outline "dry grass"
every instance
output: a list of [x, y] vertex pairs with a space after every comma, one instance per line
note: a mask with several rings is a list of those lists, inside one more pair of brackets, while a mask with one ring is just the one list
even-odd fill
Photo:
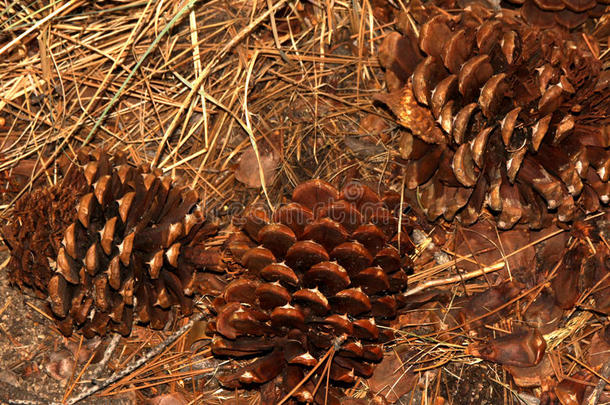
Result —
[[[197, 2], [115, 2], [93, 7], [82, 1], [68, 1], [43, 8], [39, 1], [26, 8], [16, 3], [0, 17], [5, 36], [0, 39], [2, 59], [0, 116], [4, 120], [0, 172], [8, 170], [20, 159], [36, 159], [35, 171], [40, 177], [41, 167], [50, 166], [59, 155], [87, 144], [128, 151], [134, 161], [155, 164], [173, 175], [180, 175], [202, 191], [211, 210], [242, 199], [248, 192], [236, 183], [233, 173], [239, 154], [253, 146], [259, 155], [272, 152], [280, 156], [278, 177], [264, 189], [292, 185], [308, 177], [336, 177], [350, 166], [350, 151], [345, 148], [344, 138], [358, 134], [358, 118], [371, 104], [370, 92], [381, 86], [374, 71], [378, 63], [371, 48], [382, 34], [367, 1], [353, 9], [349, 3], [330, 2], [319, 6], [281, 1], [210, 1], [204, 5]], [[388, 152], [381, 146], [379, 155], [370, 159], [387, 160]]]

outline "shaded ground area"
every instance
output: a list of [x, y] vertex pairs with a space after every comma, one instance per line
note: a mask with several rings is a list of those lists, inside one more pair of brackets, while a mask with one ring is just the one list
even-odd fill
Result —
[[[51, 321], [40, 313], [45, 302], [25, 295], [17, 289], [10, 286], [6, 277], [6, 271], [0, 271], [0, 294], [3, 298], [0, 319], [0, 401], [19, 400], [37, 401], [43, 403], [60, 402], [68, 388], [67, 378], [74, 377], [71, 373], [74, 369], [74, 350], [78, 351], [78, 341], [66, 339], [56, 331]], [[134, 395], [114, 399], [107, 403], [120, 404], [134, 403]], [[7, 255], [5, 250], [0, 255], [2, 263], [6, 259]], [[92, 399], [82, 402], [93, 404], [100, 401]], [[82, 385], [75, 388], [80, 391]], [[108, 373], [101, 373], [101, 378]], [[85, 354], [84, 347], [81, 354]], [[83, 387], [90, 384], [83, 383]]]

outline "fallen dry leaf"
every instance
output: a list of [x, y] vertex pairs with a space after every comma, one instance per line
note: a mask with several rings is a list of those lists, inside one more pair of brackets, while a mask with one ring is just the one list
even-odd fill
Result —
[[51, 353], [49, 357], [48, 361], [45, 366], [47, 373], [53, 378], [60, 381], [68, 379], [72, 375], [74, 368], [74, 358], [69, 350], [63, 349], [56, 352]]
[[508, 257], [506, 267], [502, 270], [487, 277], [493, 280], [497, 277], [507, 280], [509, 268], [512, 276], [518, 280], [524, 282], [530, 279], [533, 274], [535, 259], [535, 249], [530, 246], [524, 249], [530, 242], [528, 230], [518, 227], [513, 230], [497, 233], [494, 225], [486, 221], [480, 221], [471, 226], [463, 228], [457, 233], [456, 253], [462, 255], [475, 254], [477, 263], [465, 261], [460, 262], [458, 266], [466, 271], [476, 270], [482, 266], [488, 266], [503, 258], [502, 257], [523, 248], [523, 250]]
[[382, 396], [390, 403], [395, 403], [404, 395], [414, 388], [418, 377], [411, 371], [405, 369], [403, 361], [397, 352], [386, 353], [381, 363], [377, 366], [373, 375], [368, 381], [371, 391], [377, 395]]
[[551, 379], [553, 375], [553, 369], [550, 361], [549, 356], [545, 355], [542, 360], [538, 365], [531, 367], [526, 367], [506, 366], [510, 374], [511, 374], [516, 385], [520, 387], [533, 387], [542, 386], [546, 380]]
[[610, 360], [610, 343], [608, 337], [609, 329], [608, 326], [595, 334], [591, 340], [588, 356], [588, 362], [592, 367], [596, 368], [600, 368]]
[[188, 402], [182, 394], [178, 392], [174, 393], [161, 395], [147, 400], [147, 405], [186, 405]]
[[374, 141], [376, 139], [370, 136], [377, 136], [384, 142], [389, 141], [389, 131], [390, 127], [385, 119], [384, 119], [378, 115], [369, 113], [359, 122], [361, 127], [359, 132], [363, 135], [368, 135], [367, 141], [368, 140]]
[[519, 331], [500, 337], [483, 342], [475, 342], [466, 347], [465, 354], [481, 358], [485, 360], [508, 366], [523, 367], [532, 367], [538, 365], [544, 356], [547, 345], [543, 337], [537, 329], [528, 329], [530, 330]]
[[[241, 156], [235, 174], [236, 179], [248, 187], [253, 188], [261, 187], [259, 164], [254, 150], [251, 145]], [[279, 156], [271, 150], [264, 150], [263, 148], [259, 148], [260, 165], [263, 173], [266, 185], [271, 183], [275, 175], [279, 161]]]

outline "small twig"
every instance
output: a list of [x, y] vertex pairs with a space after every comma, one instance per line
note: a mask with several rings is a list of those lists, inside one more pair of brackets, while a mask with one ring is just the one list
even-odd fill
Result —
[[189, 322], [161, 343], [152, 349], [143, 356], [121, 370], [115, 373], [99, 384], [84, 391], [75, 397], [66, 402], [67, 405], [72, 405], [96, 393], [122, 378], [128, 375], [143, 365], [173, 343], [191, 328], [194, 323], [200, 320], [204, 317], [204, 313], [198, 313], [189, 320]]
[[505, 262], [502, 261], [491, 266], [484, 267], [482, 268], [468, 273], [441, 279], [432, 280], [422, 283], [421, 283], [414, 288], [409, 290], [402, 295], [406, 296], [410, 296], [420, 292], [428, 288], [454, 283], [471, 279], [492, 272], [499, 270], [505, 267]]
[[597, 405], [604, 389], [607, 383], [607, 381], [610, 377], [610, 361], [607, 361], [604, 365], [601, 371], [601, 375], [602, 377], [598, 382], [595, 388], [589, 396], [586, 402], [586, 405]]
[[97, 379], [101, 374], [109, 361], [112, 354], [113, 354], [117, 347], [121, 337], [121, 334], [115, 333], [108, 345], [105, 351], [102, 359], [93, 372], [91, 378], [93, 380]]

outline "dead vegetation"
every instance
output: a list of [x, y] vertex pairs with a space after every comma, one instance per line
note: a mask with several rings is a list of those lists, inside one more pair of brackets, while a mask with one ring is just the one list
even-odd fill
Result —
[[[603, 390], [610, 375], [605, 297], [608, 284], [608, 213], [577, 222], [579, 227], [548, 227], [538, 232], [519, 227], [501, 233], [485, 213], [472, 228], [425, 221], [415, 195], [405, 191], [404, 166], [397, 162], [404, 133], [389, 112], [371, 101], [386, 87], [377, 54], [381, 42], [391, 33], [400, 8], [405, 11], [409, 4], [380, 1], [322, 2], [212, 0], [208, 2], [38, 0], [28, 3], [3, 0], [0, 17], [0, 195], [2, 225], [13, 217], [14, 202], [25, 193], [59, 182], [61, 161], [74, 160], [81, 147], [103, 147], [112, 154], [121, 150], [133, 164], [149, 164], [200, 192], [207, 218], [219, 223], [221, 232], [206, 245], [221, 248], [233, 230], [232, 218], [255, 200], [272, 208], [283, 202], [297, 184], [318, 177], [341, 187], [356, 178], [377, 191], [396, 190], [425, 230], [413, 235], [415, 270], [409, 277], [408, 307], [392, 325], [397, 338], [385, 345], [386, 356], [371, 379], [358, 378], [354, 385], [337, 389], [320, 377], [316, 390], [341, 398], [342, 403], [553, 404], [599, 403], [609, 395]], [[136, 403], [256, 404], [265, 396], [263, 388], [224, 390], [215, 376], [235, 364], [235, 359], [213, 357], [207, 327], [212, 299], [222, 293], [223, 284], [210, 276], [201, 287], [194, 316], [178, 318], [162, 331], [136, 326], [128, 338], [105, 337], [100, 346], [89, 345], [78, 333], [65, 340], [50, 321], [43, 327], [60, 355], [41, 357], [1, 328], [0, 343], [21, 360], [2, 366], [19, 375], [23, 389], [36, 373], [53, 375], [64, 395], [52, 390], [38, 392], [38, 401], [72, 403], [82, 398], [129, 398]], [[5, 316], [26, 311], [47, 318], [42, 300], [0, 308]], [[607, 32], [597, 25], [602, 69], [608, 70]], [[241, 266], [225, 257], [229, 273], [234, 276]], [[566, 256], [576, 263], [566, 271]]]

